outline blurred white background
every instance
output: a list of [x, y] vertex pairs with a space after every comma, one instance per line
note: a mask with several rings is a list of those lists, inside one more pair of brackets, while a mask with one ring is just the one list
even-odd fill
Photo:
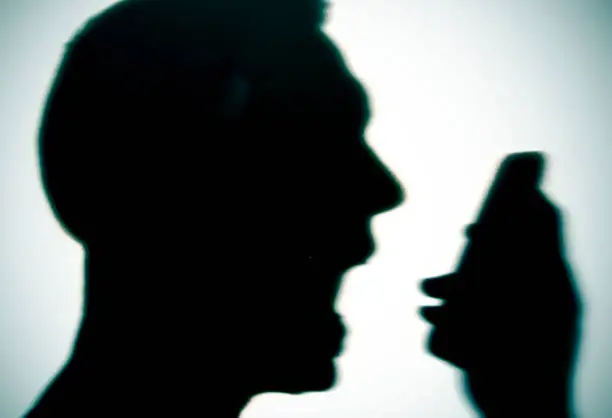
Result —
[[[608, 395], [612, 382], [612, 305], [608, 302], [612, 291], [612, 197], [609, 184], [612, 174], [612, 2], [603, 0], [487, 0], [335, 0], [327, 28], [373, 97], [374, 118], [368, 133], [371, 145], [405, 185], [409, 197], [402, 207], [373, 221], [379, 249], [369, 264], [347, 273], [338, 308], [351, 327], [346, 351], [338, 361], [340, 377], [337, 387], [329, 392], [295, 396], [271, 394], [257, 396], [243, 413], [244, 418], [420, 417], [457, 418], [475, 415], [462, 395], [459, 372], [425, 353], [424, 342], [429, 328], [417, 315], [418, 306], [431, 301], [418, 292], [419, 279], [451, 271], [463, 246], [462, 227], [471, 222], [500, 159], [508, 152], [543, 149], [551, 158], [545, 188], [565, 212], [569, 255], [586, 303], [583, 340], [576, 387], [576, 400], [580, 417], [605, 418], [612, 415], [612, 398]], [[52, 215], [42, 191], [36, 159], [35, 139], [43, 103], [66, 41], [88, 17], [113, 2], [105, 0], [0, 0], [0, 330], [0, 418], [15, 418], [24, 412], [68, 356], [80, 316], [83, 257], [81, 248], [64, 234]]]

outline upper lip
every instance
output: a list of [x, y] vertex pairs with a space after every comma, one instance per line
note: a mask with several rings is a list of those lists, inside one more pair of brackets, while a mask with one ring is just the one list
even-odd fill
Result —
[[355, 252], [354, 260], [355, 264], [362, 264], [366, 262], [373, 254], [375, 250], [375, 246], [371, 237], [368, 236], [360, 247], [358, 251]]
[[364, 246], [354, 250], [348, 251], [344, 254], [331, 254], [329, 259], [340, 269], [346, 269], [350, 268], [354, 266], [365, 264], [374, 252], [374, 248], [372, 244], [367, 246]]
[[330, 241], [321, 252], [312, 254], [310, 258], [315, 264], [321, 266], [325, 265], [329, 267], [334, 266], [339, 269], [343, 270], [358, 265], [365, 264], [375, 251], [375, 245], [372, 237], [368, 230], [363, 231], [357, 235], [354, 230], [346, 229], [350, 233], [338, 235], [343, 235], [342, 239]]

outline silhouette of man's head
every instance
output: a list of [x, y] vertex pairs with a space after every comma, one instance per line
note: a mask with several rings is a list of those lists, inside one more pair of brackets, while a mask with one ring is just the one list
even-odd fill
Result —
[[44, 184], [55, 214], [67, 231], [87, 249], [86, 307], [80, 342], [83, 356], [99, 353], [96, 367], [103, 373], [119, 364], [152, 379], [151, 367], [159, 376], [180, 371], [209, 375], [252, 394], [270, 391], [294, 393], [328, 389], [334, 382], [333, 358], [338, 354], [345, 331], [334, 306], [343, 272], [367, 259], [374, 251], [369, 225], [370, 217], [399, 205], [403, 190], [363, 140], [370, 113], [365, 89], [347, 68], [337, 48], [322, 31], [324, 6], [315, 1], [240, 1], [134, 0], [117, 4], [89, 21], [69, 45], [47, 103], [39, 142]]

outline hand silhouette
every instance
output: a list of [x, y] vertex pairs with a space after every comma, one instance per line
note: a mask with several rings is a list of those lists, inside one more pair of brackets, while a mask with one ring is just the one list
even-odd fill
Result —
[[539, 189], [534, 188], [504, 201], [502, 205], [489, 208], [489, 217], [470, 226], [467, 230], [469, 254], [455, 273], [422, 281], [423, 290], [427, 295], [444, 300], [441, 306], [423, 307], [422, 316], [433, 325], [428, 344], [431, 353], [463, 370], [468, 396], [485, 417], [533, 416], [544, 417], [566, 417], [571, 415], [571, 382], [578, 337], [579, 298], [573, 283], [569, 267], [564, 259], [561, 235], [561, 217], [559, 211]]

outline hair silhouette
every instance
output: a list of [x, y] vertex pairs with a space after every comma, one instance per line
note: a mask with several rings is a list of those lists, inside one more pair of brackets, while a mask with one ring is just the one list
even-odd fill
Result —
[[367, 95], [361, 83], [349, 72], [339, 51], [321, 29], [326, 5], [315, 1], [250, 1], [126, 0], [91, 18], [68, 44], [45, 107], [39, 143], [43, 185], [60, 225], [85, 249], [85, 293], [83, 316], [72, 354], [26, 416], [41, 417], [146, 416], [153, 413], [174, 416], [197, 413], [219, 417], [236, 417], [254, 394], [272, 391], [294, 393], [329, 389], [335, 382], [334, 357], [340, 352], [345, 328], [334, 307], [343, 272], [365, 261], [375, 250], [368, 222], [375, 215], [397, 206], [403, 200], [403, 189], [365, 143], [364, 132], [369, 116]]
[[434, 326], [428, 344], [432, 354], [464, 370], [467, 390], [471, 400], [485, 417], [568, 417], [573, 414], [572, 388], [580, 325], [581, 302], [565, 254], [560, 210], [541, 191], [539, 183], [543, 173], [544, 155], [537, 153], [521, 153], [508, 156], [501, 166], [477, 220], [467, 231], [468, 245], [455, 273], [423, 281], [423, 290], [429, 295], [443, 300], [442, 305], [422, 308], [422, 316]]

